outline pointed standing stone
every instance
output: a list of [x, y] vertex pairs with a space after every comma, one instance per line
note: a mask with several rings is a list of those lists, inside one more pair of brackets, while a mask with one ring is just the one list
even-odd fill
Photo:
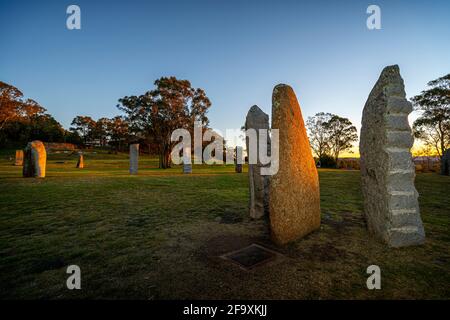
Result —
[[362, 189], [364, 201], [364, 213], [369, 230], [384, 241], [390, 246], [397, 247], [420, 244], [424, 242], [425, 234], [420, 215], [418, 200], [418, 193], [414, 187], [415, 170], [410, 151], [414, 141], [408, 121], [408, 115], [412, 110], [411, 102], [406, 101], [403, 80], [400, 75], [399, 67], [395, 65], [385, 68], [370, 94], [363, 110], [360, 144]]
[[79, 151], [79, 155], [77, 163], [76, 168], [83, 169], [84, 167], [84, 158], [82, 153], [80, 152]]
[[274, 88], [272, 102], [272, 130], [279, 129], [279, 171], [270, 178], [269, 194], [270, 218], [271, 233], [273, 241], [278, 244], [284, 244], [299, 239], [320, 227], [320, 198], [318, 174], [312, 154], [299, 104], [292, 88], [281, 83]]
[[138, 172], [138, 168], [139, 148], [139, 144], [135, 144], [130, 144], [129, 150], [130, 166], [129, 170], [130, 174], [137, 174]]
[[23, 165], [23, 161], [24, 155], [23, 150], [16, 150], [15, 159], [15, 166], [21, 166]]
[[23, 174], [24, 177], [39, 177], [43, 178], [46, 174], [46, 150], [44, 145], [41, 141], [35, 140], [36, 141], [29, 142], [24, 151], [24, 155]]
[[[268, 216], [269, 210], [268, 196], [269, 176], [261, 176], [261, 168], [263, 166], [258, 158], [257, 164], [249, 164], [248, 167], [249, 184], [250, 200], [249, 204], [250, 210], [250, 216], [255, 219], [258, 219], [264, 216]], [[262, 111], [258, 106], [254, 105], [249, 110], [246, 118], [245, 129], [255, 129], [258, 142], [257, 144], [259, 149], [259, 135], [258, 133], [260, 129], [267, 130], [269, 129], [269, 116]], [[249, 152], [249, 142], [247, 137], [246, 141], [247, 153]], [[268, 150], [270, 150], [270, 138], [268, 141]]]

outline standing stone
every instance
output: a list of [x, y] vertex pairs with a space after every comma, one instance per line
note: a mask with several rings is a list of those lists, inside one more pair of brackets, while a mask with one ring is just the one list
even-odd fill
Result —
[[269, 196], [271, 236], [274, 242], [281, 245], [301, 238], [320, 227], [320, 196], [318, 175], [314, 159], [312, 155], [309, 142], [300, 107], [293, 89], [289, 85], [279, 84], [274, 88], [272, 100], [272, 130], [279, 129], [279, 171], [270, 178]]
[[81, 169], [84, 168], [84, 157], [82, 153], [80, 151], [76, 167], [77, 168]]
[[15, 166], [22, 166], [23, 164], [24, 153], [23, 150], [16, 150], [15, 159]]
[[[269, 176], [261, 176], [261, 168], [265, 166], [260, 161], [258, 156], [257, 164], [248, 164], [249, 187], [250, 199], [249, 205], [250, 209], [250, 216], [255, 219], [270, 215], [269, 214], [269, 199], [268, 201], [269, 193], [268, 194], [269, 186]], [[246, 130], [255, 128], [258, 140], [257, 144], [259, 150], [259, 135], [258, 133], [260, 129], [267, 130], [269, 129], [269, 116], [262, 111], [258, 106], [254, 105], [250, 109], [247, 114], [245, 126]], [[247, 153], [249, 152], [249, 142], [247, 137], [246, 143]], [[267, 149], [270, 150], [270, 139], [268, 139], [268, 144]]]
[[35, 140], [36, 141], [29, 142], [24, 151], [23, 176], [26, 177], [41, 177], [41, 178], [45, 177], [46, 171], [46, 150], [44, 145], [41, 141]]
[[412, 110], [412, 104], [405, 99], [404, 82], [400, 75], [399, 67], [395, 65], [385, 68], [370, 94], [363, 110], [360, 144], [362, 190], [364, 201], [364, 213], [369, 231], [375, 234], [390, 246], [397, 247], [420, 244], [424, 242], [425, 234], [420, 215], [418, 200], [418, 193], [414, 187], [415, 170], [410, 151], [414, 141], [408, 121], [408, 115]]
[[441, 163], [441, 174], [444, 175], [450, 175], [450, 149], [447, 149], [442, 156]]
[[183, 173], [186, 174], [191, 174], [192, 172], [192, 164], [188, 163], [189, 164], [183, 164]]
[[135, 143], [136, 144], [130, 144], [129, 150], [130, 166], [129, 170], [130, 174], [136, 174], [138, 173], [138, 169], [139, 149], [139, 144]]
[[235, 172], [238, 173], [242, 173], [243, 152], [242, 147], [238, 146], [237, 146], [235, 149], [236, 156], [235, 161]]

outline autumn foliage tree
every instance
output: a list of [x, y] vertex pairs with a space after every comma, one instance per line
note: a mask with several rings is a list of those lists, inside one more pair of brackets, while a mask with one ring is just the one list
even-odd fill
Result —
[[29, 141], [37, 139], [49, 142], [63, 142], [70, 138], [70, 134], [50, 115], [46, 113], [46, 109], [42, 107], [39, 103], [31, 99], [26, 99], [21, 91], [14, 86], [0, 81], [0, 146], [18, 147], [22, 147]]
[[188, 80], [180, 80], [174, 77], [162, 77], [154, 82], [156, 88], [139, 96], [127, 96], [120, 99], [117, 107], [124, 112], [129, 123], [130, 127], [130, 132], [138, 137], [143, 137], [156, 143], [158, 147], [159, 161], [160, 168], [166, 168], [170, 167], [170, 153], [175, 143], [170, 141], [171, 134], [174, 130], [183, 128], [192, 131], [194, 125], [194, 121], [200, 121], [204, 127], [208, 125], [207, 111], [211, 104], [203, 89], [197, 88], [193, 88]]
[[42, 107], [35, 101], [31, 99], [25, 99], [22, 92], [15, 87], [6, 83], [0, 81], [0, 130], [4, 129], [7, 124], [14, 121], [29, 121], [32, 116], [45, 113], [46, 109]]

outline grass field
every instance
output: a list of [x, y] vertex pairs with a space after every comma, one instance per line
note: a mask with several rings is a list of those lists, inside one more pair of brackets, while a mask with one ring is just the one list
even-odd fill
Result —
[[[181, 175], [181, 167], [159, 170], [155, 159], [141, 157], [139, 176], [129, 176], [127, 155], [86, 154], [85, 169], [75, 169], [76, 157], [61, 154], [49, 156], [46, 179], [21, 178], [21, 167], [15, 167], [3, 154], [0, 164], [0, 298], [54, 299], [67, 298], [173, 299], [295, 299], [450, 298], [450, 178], [431, 173], [417, 175], [416, 182], [427, 239], [424, 246], [395, 249], [389, 249], [365, 231], [358, 171], [320, 170], [322, 225], [320, 230], [281, 249], [271, 244], [265, 221], [252, 221], [248, 216], [248, 183], [246, 173], [236, 174], [232, 166], [194, 166], [192, 175]], [[285, 259], [264, 265], [249, 272], [219, 258], [222, 254], [252, 243], [259, 243], [285, 255]], [[66, 285], [66, 266], [75, 264], [81, 267], [82, 290], [67, 290]], [[382, 289], [370, 291], [366, 286], [366, 268], [373, 263], [381, 267]]]

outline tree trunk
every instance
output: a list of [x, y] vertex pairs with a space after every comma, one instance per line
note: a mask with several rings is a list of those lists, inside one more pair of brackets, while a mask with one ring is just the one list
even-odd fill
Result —
[[442, 122], [439, 123], [440, 142], [441, 153], [440, 158], [442, 161], [442, 158], [445, 152], [445, 135], [443, 131], [444, 131], [442, 127], [443, 127]]
[[336, 167], [337, 165], [338, 159], [340, 151], [338, 150], [337, 149], [334, 153], [334, 158], [336, 163]]
[[159, 167], [163, 169], [166, 169], [171, 167], [170, 163], [171, 161], [170, 150], [169, 150], [166, 148], [165, 147], [159, 155]]

